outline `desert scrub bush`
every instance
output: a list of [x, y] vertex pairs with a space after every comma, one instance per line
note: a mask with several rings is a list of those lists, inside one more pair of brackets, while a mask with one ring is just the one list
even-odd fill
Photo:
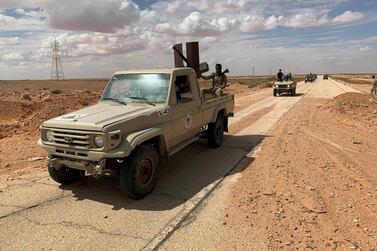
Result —
[[89, 101], [86, 99], [82, 99], [84, 100], [80, 100], [80, 104], [83, 106], [88, 106], [89, 105]]
[[61, 94], [62, 92], [62, 90], [58, 89], [54, 89], [53, 91], [52, 89], [50, 93], [53, 94]]

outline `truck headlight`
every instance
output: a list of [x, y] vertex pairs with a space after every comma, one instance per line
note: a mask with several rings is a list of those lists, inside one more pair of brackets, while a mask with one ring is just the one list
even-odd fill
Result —
[[103, 135], [95, 135], [94, 138], [94, 143], [96, 147], [101, 148], [104, 146], [104, 139]]
[[53, 136], [53, 132], [51, 130], [47, 130], [45, 131], [45, 135], [46, 139], [50, 142], [53, 142], [54, 137]]
[[290, 85], [286, 86], [289, 88], [290, 88]]

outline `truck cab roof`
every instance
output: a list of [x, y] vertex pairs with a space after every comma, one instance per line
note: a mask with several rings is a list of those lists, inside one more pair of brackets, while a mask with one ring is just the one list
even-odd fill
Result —
[[191, 72], [195, 73], [195, 72], [192, 68], [186, 67], [182, 67], [180, 68], [169, 68], [153, 69], [149, 69], [131, 70], [124, 70], [115, 72], [114, 75], [125, 74], [166, 74], [170, 74], [180, 72]]

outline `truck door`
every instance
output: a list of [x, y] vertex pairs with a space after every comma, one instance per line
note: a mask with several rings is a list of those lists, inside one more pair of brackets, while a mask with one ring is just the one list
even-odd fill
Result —
[[172, 98], [174, 99], [171, 108], [173, 124], [173, 138], [172, 142], [173, 146], [174, 146], [196, 135], [200, 132], [202, 124], [201, 107], [201, 102], [198, 91], [197, 82], [196, 78], [191, 74], [184, 74], [182, 75], [177, 75], [173, 81], [174, 88]]

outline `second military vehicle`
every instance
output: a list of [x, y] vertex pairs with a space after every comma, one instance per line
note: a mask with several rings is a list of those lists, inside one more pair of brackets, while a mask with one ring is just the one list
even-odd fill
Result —
[[279, 95], [283, 93], [286, 93], [292, 96], [296, 95], [296, 88], [297, 84], [290, 75], [289, 75], [285, 77], [283, 81], [277, 81], [274, 83], [273, 90], [273, 96], [275, 96]]

